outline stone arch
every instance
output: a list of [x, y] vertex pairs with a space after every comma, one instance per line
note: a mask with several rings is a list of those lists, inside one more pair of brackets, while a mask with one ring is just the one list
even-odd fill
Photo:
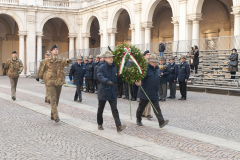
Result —
[[[152, 22], [153, 16], [155, 10], [158, 5], [162, 0], [151, 0], [148, 5], [146, 10], [145, 14], [142, 15], [146, 15], [144, 17], [144, 22]], [[167, 0], [170, 5], [171, 9], [172, 9], [172, 13], [173, 17], [177, 16], [176, 10], [174, 5], [173, 0]]]
[[40, 21], [40, 24], [38, 30], [40, 32], [44, 31], [43, 30], [43, 28], [46, 22], [51, 19], [56, 18], [58, 18], [62, 20], [66, 23], [67, 27], [68, 27], [69, 33], [74, 33], [74, 26], [72, 22], [65, 16], [61, 15], [56, 15], [52, 14], [54, 15], [49, 15], [42, 19], [42, 21]]
[[90, 33], [90, 28], [92, 23], [95, 18], [98, 20], [100, 29], [101, 31], [101, 23], [102, 25], [100, 17], [98, 15], [98, 13], [97, 15], [94, 11], [93, 13], [89, 14], [86, 20], [86, 24], [83, 26], [86, 26], [82, 28], [84, 29], [83, 33]]
[[7, 31], [7, 34], [12, 34], [12, 30], [11, 29], [12, 27], [10, 25], [4, 18], [0, 17], [0, 21], [5, 27]]
[[[200, 14], [202, 13], [202, 9], [204, 1], [205, 0], [189, 0], [188, 3], [188, 7], [190, 10], [191, 11], [187, 13], [189, 14]], [[233, 6], [240, 5], [240, 1], [236, 0], [232, 0]], [[228, 10], [231, 10], [231, 6], [230, 7], [229, 5]], [[222, 0], [218, 1], [221, 2], [221, 1]]]
[[15, 20], [18, 26], [20, 32], [21, 31], [25, 31], [25, 29], [23, 23], [23, 22], [16, 13], [8, 11], [4, 13], [3, 12], [1, 13], [0, 14], [4, 14], [9, 16]]
[[109, 26], [112, 28], [117, 28], [117, 25], [118, 19], [120, 15], [123, 10], [126, 10], [130, 18], [130, 24], [132, 24], [133, 16], [132, 12], [131, 11], [129, 6], [125, 5], [123, 5], [116, 7], [116, 8], [113, 13], [112, 15], [113, 15], [110, 19], [109, 24], [110, 22]]

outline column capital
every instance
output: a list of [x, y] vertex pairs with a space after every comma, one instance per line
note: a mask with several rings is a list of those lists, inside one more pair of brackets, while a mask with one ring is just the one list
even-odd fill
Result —
[[103, 36], [103, 30], [99, 30], [99, 31], [98, 35]]
[[84, 38], [88, 38], [91, 37], [90, 34], [91, 33], [82, 33], [82, 37]]
[[43, 32], [36, 32], [36, 36], [38, 37], [42, 37], [43, 36]]
[[109, 32], [107, 33], [114, 34], [119, 33], [117, 32], [117, 28], [110, 28], [106, 30]]
[[232, 8], [233, 12], [231, 12], [231, 14], [236, 15], [240, 15], [240, 6], [233, 6]]
[[194, 21], [198, 21], [202, 20], [202, 14], [188, 14], [187, 17], [188, 20]]
[[179, 25], [179, 17], [172, 17], [172, 22], [170, 23], [173, 23], [175, 25]]
[[68, 33], [69, 37], [68, 35], [69, 38], [73, 38], [77, 37], [77, 33]]
[[143, 22], [141, 23], [142, 27], [146, 29], [147, 28], [152, 28], [153, 26], [153, 22]]
[[27, 31], [19, 31], [19, 35], [18, 33], [19, 36], [23, 36], [27, 35]]
[[130, 24], [130, 26], [129, 30], [135, 31], [135, 24]]

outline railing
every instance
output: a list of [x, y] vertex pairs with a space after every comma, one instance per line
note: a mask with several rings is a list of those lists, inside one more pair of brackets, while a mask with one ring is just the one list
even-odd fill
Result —
[[56, 8], [54, 7], [59, 8], [69, 8], [70, 4], [70, 2], [62, 1], [43, 1], [43, 6], [46, 7], [51, 7]]
[[87, 2], [86, 5], [83, 5], [83, 8], [95, 5], [102, 2], [103, 2], [108, 0], [95, 0], [91, 2]]
[[0, 0], [0, 3], [9, 4], [18, 4], [19, 2], [19, 0]]

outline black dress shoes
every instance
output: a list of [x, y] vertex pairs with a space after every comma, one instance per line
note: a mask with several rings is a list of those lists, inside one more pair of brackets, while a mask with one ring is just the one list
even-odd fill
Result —
[[137, 122], [138, 127], [139, 126], [143, 126], [142, 122]]

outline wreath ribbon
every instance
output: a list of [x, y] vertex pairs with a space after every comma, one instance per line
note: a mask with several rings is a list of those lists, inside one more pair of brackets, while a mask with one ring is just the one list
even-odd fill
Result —
[[136, 64], [140, 74], [144, 74], [143, 73], [142, 69], [134, 57], [131, 52], [131, 48], [129, 47], [124, 47], [124, 51], [125, 51], [123, 56], [119, 70], [119, 73], [117, 74], [121, 75], [123, 72], [124, 67], [126, 60], [127, 57], [131, 57], [129, 58], [132, 59], [132, 61]]

